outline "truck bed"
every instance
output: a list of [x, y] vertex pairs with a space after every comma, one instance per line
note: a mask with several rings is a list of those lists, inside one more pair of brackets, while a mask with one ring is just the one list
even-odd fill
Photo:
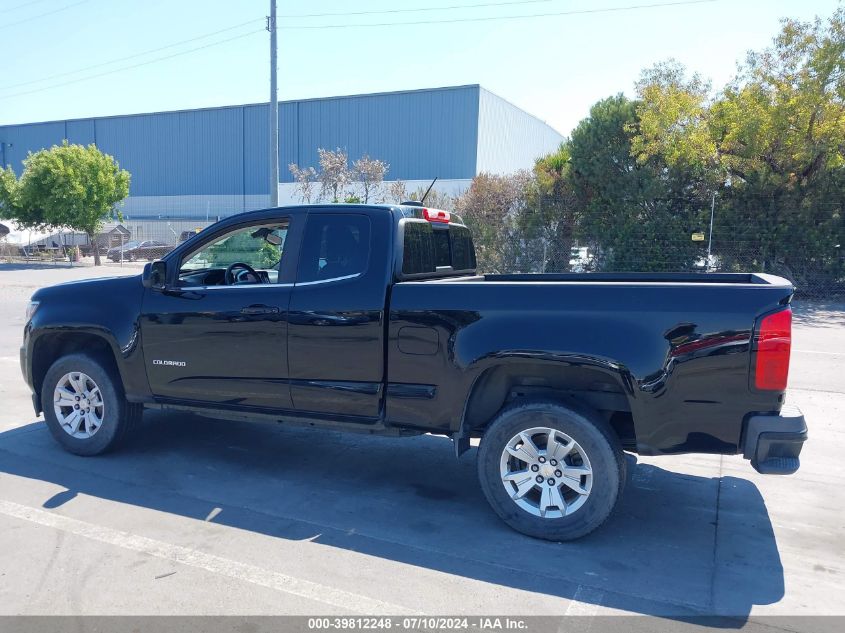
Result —
[[[523, 373], [537, 373], [530, 387], [582, 391], [590, 401], [608, 401], [618, 421], [625, 417], [634, 429], [636, 449], [642, 454], [694, 452], [735, 453], [740, 449], [745, 417], [750, 411], [780, 411], [783, 393], [756, 391], [749, 383], [755, 322], [788, 304], [795, 288], [787, 280], [766, 274], [624, 273], [574, 273], [570, 274], [524, 274], [468, 276], [396, 283], [391, 291], [389, 311], [388, 370], [390, 384], [425, 384], [436, 378], [434, 399], [393, 401], [388, 390], [388, 410], [397, 415], [396, 423], [454, 429], [462, 405], [457, 405], [488, 372], [509, 375], [501, 366], [519, 364]], [[442, 347], [437, 355], [407, 354], [403, 337], [411, 332]], [[503, 404], [493, 397], [481, 417]], [[596, 391], [615, 396], [598, 398]]]

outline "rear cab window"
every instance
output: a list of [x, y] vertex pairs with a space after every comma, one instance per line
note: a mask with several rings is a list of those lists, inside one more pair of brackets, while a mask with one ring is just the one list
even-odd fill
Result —
[[424, 209], [413, 208], [409, 211], [403, 210], [405, 217], [400, 220], [402, 255], [401, 275], [405, 278], [412, 278], [461, 274], [475, 274], [476, 262], [475, 252], [470, 231], [467, 227], [460, 223], [460, 218], [447, 213], [448, 221], [431, 221], [419, 216]]

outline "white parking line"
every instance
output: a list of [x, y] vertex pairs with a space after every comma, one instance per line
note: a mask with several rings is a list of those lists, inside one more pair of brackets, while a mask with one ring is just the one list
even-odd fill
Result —
[[59, 530], [93, 540], [185, 565], [201, 569], [240, 581], [250, 583], [340, 608], [350, 612], [366, 614], [393, 615], [416, 614], [408, 608], [337, 589], [252, 565], [114, 529], [97, 525], [4, 500], [0, 500], [0, 514]]
[[604, 592], [598, 589], [579, 585], [576, 590], [565, 612], [565, 616], [582, 616], [591, 617], [596, 615], [601, 606], [604, 596]]
[[845, 355], [845, 352], [818, 351], [814, 350], [809, 350], [793, 349], [792, 351], [796, 353], [813, 354], [840, 356]]

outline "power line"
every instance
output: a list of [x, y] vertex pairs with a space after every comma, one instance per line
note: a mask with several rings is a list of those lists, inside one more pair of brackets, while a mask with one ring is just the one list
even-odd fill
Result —
[[278, 51], [277, 0], [270, 0], [270, 15], [268, 16], [266, 28], [270, 33], [270, 97], [269, 101], [270, 129], [270, 141], [269, 145], [270, 155], [270, 181], [269, 186], [271, 207], [279, 207], [279, 141], [278, 92], [277, 86], [278, 80], [277, 63]]
[[556, 0], [511, 0], [507, 1], [445, 6], [379, 10], [348, 12], [338, 12], [303, 14], [292, 14], [280, 15], [277, 17], [292, 18], [333, 17], [360, 15], [393, 14], [402, 13], [423, 12], [453, 10], [505, 6], [535, 4], [554, 2]]
[[[0, 25], [0, 29], [4, 29], [12, 27], [44, 17], [58, 13], [78, 6], [87, 2], [89, 0], [80, 0], [80, 1], [49, 11], [25, 18], [15, 22]], [[24, 6], [23, 4], [18, 6]]]
[[0, 13], [7, 13], [36, 4], [46, 1], [44, 0], [32, 0], [29, 2], [27, 2], [16, 5], [0, 10]]
[[[436, 19], [405, 22], [314, 25], [277, 27], [277, 30], [352, 28], [474, 22], [502, 20], [513, 20], [572, 15], [617, 12], [645, 9], [711, 3], [719, 0], [680, 0], [672, 2], [633, 5], [618, 7], [504, 16], [489, 16], [447, 19]], [[264, 31], [260, 29], [150, 60], [47, 86], [0, 96], [0, 100], [41, 92], [160, 62], [246, 37]], [[56, 74], [38, 79], [0, 87], [1, 90], [44, 82], [55, 78], [72, 75], [135, 58], [140, 57], [233, 30], [258, 21], [255, 19], [192, 38], [72, 71]], [[430, 10], [437, 10], [546, 2], [552, 0], [511, 0], [510, 2], [488, 3], [431, 8]], [[374, 13], [396, 13], [430, 9], [400, 9], [382, 11], [350, 13], [345, 15], [356, 15]], [[74, 7], [88, 0], [80, 0], [79, 2], [24, 20], [27, 21]], [[326, 16], [341, 14], [321, 14]]]
[[[0, 90], [7, 90], [40, 83], [63, 77], [77, 74], [155, 53], [243, 27], [261, 20], [258, 18], [229, 27], [155, 48], [142, 51], [137, 53], [69, 71], [65, 71], [36, 79], [0, 86]], [[381, 11], [366, 11], [347, 13], [341, 12], [289, 15], [279, 17], [323, 17], [349, 15], [356, 15], [398, 13], [457, 9], [544, 3], [552, 2], [556, 0], [511, 0], [506, 2], [480, 3], [475, 4], [420, 8], [387, 10]], [[34, 0], [33, 2], [21, 4], [7, 10], [9, 10], [45, 1], [43, 0]]]
[[0, 86], [0, 90], [5, 90], [44, 82], [50, 80], [80, 73], [151, 54], [200, 40], [234, 30], [263, 20], [263, 18], [257, 18], [239, 24], [162, 46], [104, 62], [70, 71], [62, 72], [32, 80]]
[[48, 86], [1, 96], [0, 100], [36, 93], [57, 88], [76, 83], [93, 79], [163, 61], [212, 47], [224, 44], [256, 34], [264, 32], [264, 28], [252, 31], [225, 39], [157, 58], [143, 62], [114, 69], [100, 73]]
[[[69, 71], [65, 71], [36, 79], [0, 86], [0, 90], [6, 90], [41, 83], [47, 81], [96, 69], [158, 52], [234, 30], [258, 22], [264, 18], [257, 18], [230, 27], [207, 33], [152, 49], [148, 49], [137, 53]], [[505, 2], [483, 3], [475, 4], [377, 11], [366, 11], [346, 13], [342, 12], [288, 15], [278, 17], [319, 17], [397, 13], [445, 10], [543, 3], [551, 2], [556, 0], [513, 0]], [[21, 7], [40, 2], [45, 0], [35, 0], [32, 2], [16, 6]]]
[[673, 2], [634, 5], [595, 9], [573, 10], [568, 11], [502, 16], [490, 16], [446, 19], [437, 19], [401, 22], [314, 25], [286, 26], [277, 28], [285, 30], [324, 29], [364, 28], [394, 26], [393, 27], [403, 26], [454, 23], [481, 22], [492, 21], [531, 19], [535, 18], [618, 12], [646, 9], [692, 5], [716, 2], [720, 0], [685, 0]]

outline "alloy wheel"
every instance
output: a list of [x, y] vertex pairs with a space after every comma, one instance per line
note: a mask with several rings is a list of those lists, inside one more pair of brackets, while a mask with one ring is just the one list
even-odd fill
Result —
[[501, 454], [500, 465], [501, 481], [511, 499], [522, 509], [540, 518], [559, 518], [570, 515], [583, 506], [590, 494], [593, 481], [593, 474], [589, 459], [583, 448], [569, 436], [557, 430], [546, 427], [535, 427], [521, 431], [509, 440]]
[[105, 411], [103, 397], [99, 387], [90, 376], [81, 372], [69, 372], [62, 376], [55, 387], [53, 400], [56, 417], [62, 429], [71, 436], [78, 439], [86, 439], [92, 437], [102, 426]]

